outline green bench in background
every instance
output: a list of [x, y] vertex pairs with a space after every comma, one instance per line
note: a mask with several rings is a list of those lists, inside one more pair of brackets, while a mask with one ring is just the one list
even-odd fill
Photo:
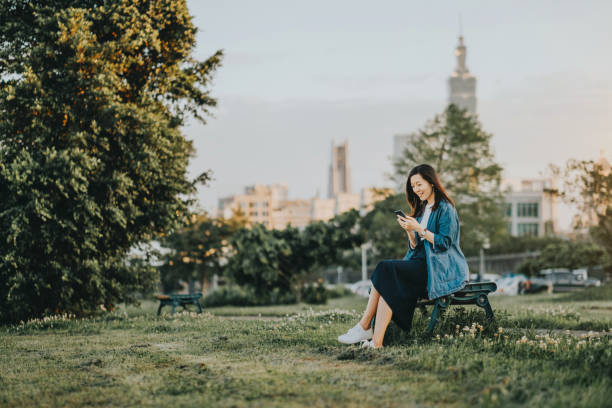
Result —
[[164, 305], [171, 305], [172, 307], [171, 313], [173, 314], [176, 307], [181, 306], [186, 310], [188, 305], [196, 305], [198, 309], [198, 313], [202, 313], [202, 308], [198, 300], [202, 298], [202, 293], [194, 293], [190, 294], [177, 294], [161, 295], [155, 296], [160, 302], [157, 312], [158, 317], [159, 316]]

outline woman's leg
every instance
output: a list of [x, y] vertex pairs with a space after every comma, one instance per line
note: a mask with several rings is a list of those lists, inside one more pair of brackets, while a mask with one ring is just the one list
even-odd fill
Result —
[[379, 299], [377, 307], [376, 316], [375, 326], [372, 341], [375, 347], [382, 347], [382, 344], [385, 333], [389, 323], [392, 317], [392, 311], [384, 299], [384, 298], [379, 296]]
[[376, 313], [379, 302], [380, 295], [376, 289], [372, 286], [367, 306], [363, 316], [359, 323], [364, 330], [368, 330], [371, 326], [371, 321]]

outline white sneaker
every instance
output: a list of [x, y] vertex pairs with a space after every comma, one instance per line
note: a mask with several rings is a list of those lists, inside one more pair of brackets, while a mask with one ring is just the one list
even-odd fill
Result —
[[365, 349], [378, 349], [381, 347], [376, 347], [373, 342], [372, 340], [364, 340], [362, 343], [360, 348]]
[[348, 330], [348, 332], [338, 337], [338, 341], [344, 344], [354, 344], [362, 341], [371, 339], [373, 336], [373, 332], [372, 328], [367, 329], [369, 330], [364, 330], [359, 323], [352, 328]]

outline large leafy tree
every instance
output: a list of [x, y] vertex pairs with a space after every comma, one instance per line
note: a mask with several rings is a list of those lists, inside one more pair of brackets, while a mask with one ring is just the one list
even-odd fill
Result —
[[[219, 51], [203, 62], [192, 58], [196, 32], [184, 0], [81, 0], [49, 1], [0, 0], [0, 181], [0, 229], [3, 233], [0, 243], [0, 320], [13, 321], [55, 312], [88, 313], [100, 304], [110, 305], [131, 299], [130, 293], [154, 283], [157, 279], [152, 269], [132, 268], [124, 261], [127, 251], [137, 243], [161, 235], [184, 217], [195, 183], [186, 179], [186, 168], [193, 151], [192, 145], [181, 133], [180, 128], [189, 113], [201, 119], [215, 103], [206, 87], [223, 54]], [[198, 179], [205, 181], [206, 173]]]
[[426, 163], [432, 165], [439, 175], [443, 184], [456, 204], [461, 224], [461, 245], [467, 255], [476, 253], [486, 239], [493, 243], [506, 236], [506, 222], [502, 211], [503, 197], [500, 187], [502, 168], [496, 161], [490, 145], [492, 135], [484, 131], [481, 125], [475, 116], [451, 104], [442, 114], [436, 116], [422, 129], [416, 132], [406, 146], [401, 157], [394, 163], [397, 181], [405, 184], [410, 169], [416, 165]]

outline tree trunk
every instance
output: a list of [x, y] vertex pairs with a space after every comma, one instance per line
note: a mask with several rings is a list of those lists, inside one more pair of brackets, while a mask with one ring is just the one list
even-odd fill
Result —
[[201, 278], [202, 288], [202, 292], [203, 296], [206, 296], [207, 286], [207, 274], [206, 272], [202, 272]]

